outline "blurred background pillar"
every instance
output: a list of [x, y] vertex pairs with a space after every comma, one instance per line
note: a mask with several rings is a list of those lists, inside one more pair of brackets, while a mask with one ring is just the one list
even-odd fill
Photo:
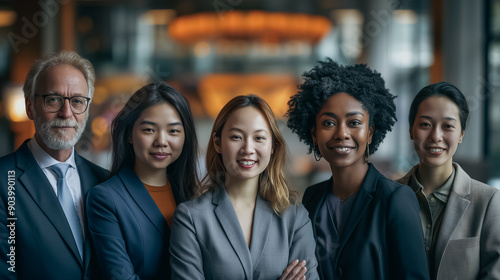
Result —
[[[32, 63], [42, 55], [42, 46], [41, 42], [42, 34], [41, 29], [47, 24], [48, 18], [45, 14], [41, 12], [41, 8], [37, 0], [27, 0], [25, 1], [16, 1], [14, 7], [17, 14], [17, 18], [12, 29], [8, 36], [12, 49], [11, 78], [12, 88], [24, 84], [25, 79]], [[14, 134], [14, 148], [17, 149], [25, 139], [33, 137], [34, 131], [34, 126], [32, 122], [26, 118], [10, 119], [10, 126]], [[9, 117], [12, 111], [18, 111], [23, 108], [13, 108], [6, 104], [7, 114]], [[13, 102], [18, 106], [22, 107], [23, 103]], [[17, 87], [17, 94], [13, 93], [14, 94], [9, 96], [19, 95], [19, 87]], [[3, 100], [5, 101], [7, 93], [4, 92]]]
[[443, 13], [444, 15], [443, 6], [443, 0], [435, 0], [431, 2], [431, 14], [433, 30], [433, 37], [434, 59], [433, 63], [430, 68], [430, 83], [436, 83], [443, 80]]
[[76, 39], [75, 36], [75, 19], [76, 9], [74, 0], [70, 0], [65, 4], [61, 6], [60, 28], [61, 40], [60, 39], [61, 45], [61, 49], [66, 50], [75, 50]]
[[455, 0], [443, 0], [443, 10], [447, 12], [441, 14], [443, 19], [442, 34], [442, 45], [444, 52], [442, 53], [443, 59], [443, 80], [450, 82], [458, 87], [465, 95], [469, 104], [470, 114], [467, 130], [464, 140], [456, 154], [457, 159], [466, 157], [470, 161], [480, 161], [483, 159], [484, 131], [483, 118], [482, 113], [484, 109], [484, 98], [483, 89], [484, 71], [484, 54], [483, 50], [485, 41], [484, 34], [483, 1]]

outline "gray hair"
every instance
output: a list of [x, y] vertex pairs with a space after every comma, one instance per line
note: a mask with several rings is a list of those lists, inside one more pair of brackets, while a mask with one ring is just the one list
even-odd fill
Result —
[[36, 61], [32, 66], [28, 74], [23, 88], [25, 99], [33, 100], [38, 76], [50, 67], [63, 64], [72, 66], [79, 70], [83, 75], [87, 82], [88, 92], [88, 97], [92, 98], [94, 93], [95, 72], [93, 66], [90, 61], [82, 57], [75, 52], [64, 50], [58, 53], [52, 54], [42, 59]]

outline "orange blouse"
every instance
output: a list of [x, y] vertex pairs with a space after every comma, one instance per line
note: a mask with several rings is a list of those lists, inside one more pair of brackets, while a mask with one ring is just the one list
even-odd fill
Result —
[[163, 215], [169, 226], [171, 229], [173, 218], [174, 212], [176, 208], [176, 203], [170, 183], [169, 182], [163, 186], [153, 186], [145, 184], [144, 185], [155, 202], [157, 206]]

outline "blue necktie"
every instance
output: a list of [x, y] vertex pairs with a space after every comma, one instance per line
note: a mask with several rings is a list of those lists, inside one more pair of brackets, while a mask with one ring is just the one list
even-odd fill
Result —
[[67, 171], [70, 166], [71, 165], [63, 163], [59, 163], [51, 166], [52, 170], [57, 174], [57, 194], [59, 202], [63, 209], [72, 232], [81, 257], [83, 258], [82, 254], [83, 242], [83, 236], [79, 217], [77, 213], [73, 199], [65, 178]]

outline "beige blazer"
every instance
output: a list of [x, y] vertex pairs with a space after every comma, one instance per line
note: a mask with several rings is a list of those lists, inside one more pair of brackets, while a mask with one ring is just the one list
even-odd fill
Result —
[[[443, 214], [443, 218], [434, 249], [434, 271], [431, 271], [431, 279], [446, 280], [458, 279], [462, 280], [473, 279], [500, 279], [500, 191], [490, 186], [470, 178], [466, 172], [457, 164], [453, 163], [456, 173], [451, 192]], [[403, 184], [409, 184], [411, 176], [415, 176], [416, 166], [405, 176], [397, 181]]]

